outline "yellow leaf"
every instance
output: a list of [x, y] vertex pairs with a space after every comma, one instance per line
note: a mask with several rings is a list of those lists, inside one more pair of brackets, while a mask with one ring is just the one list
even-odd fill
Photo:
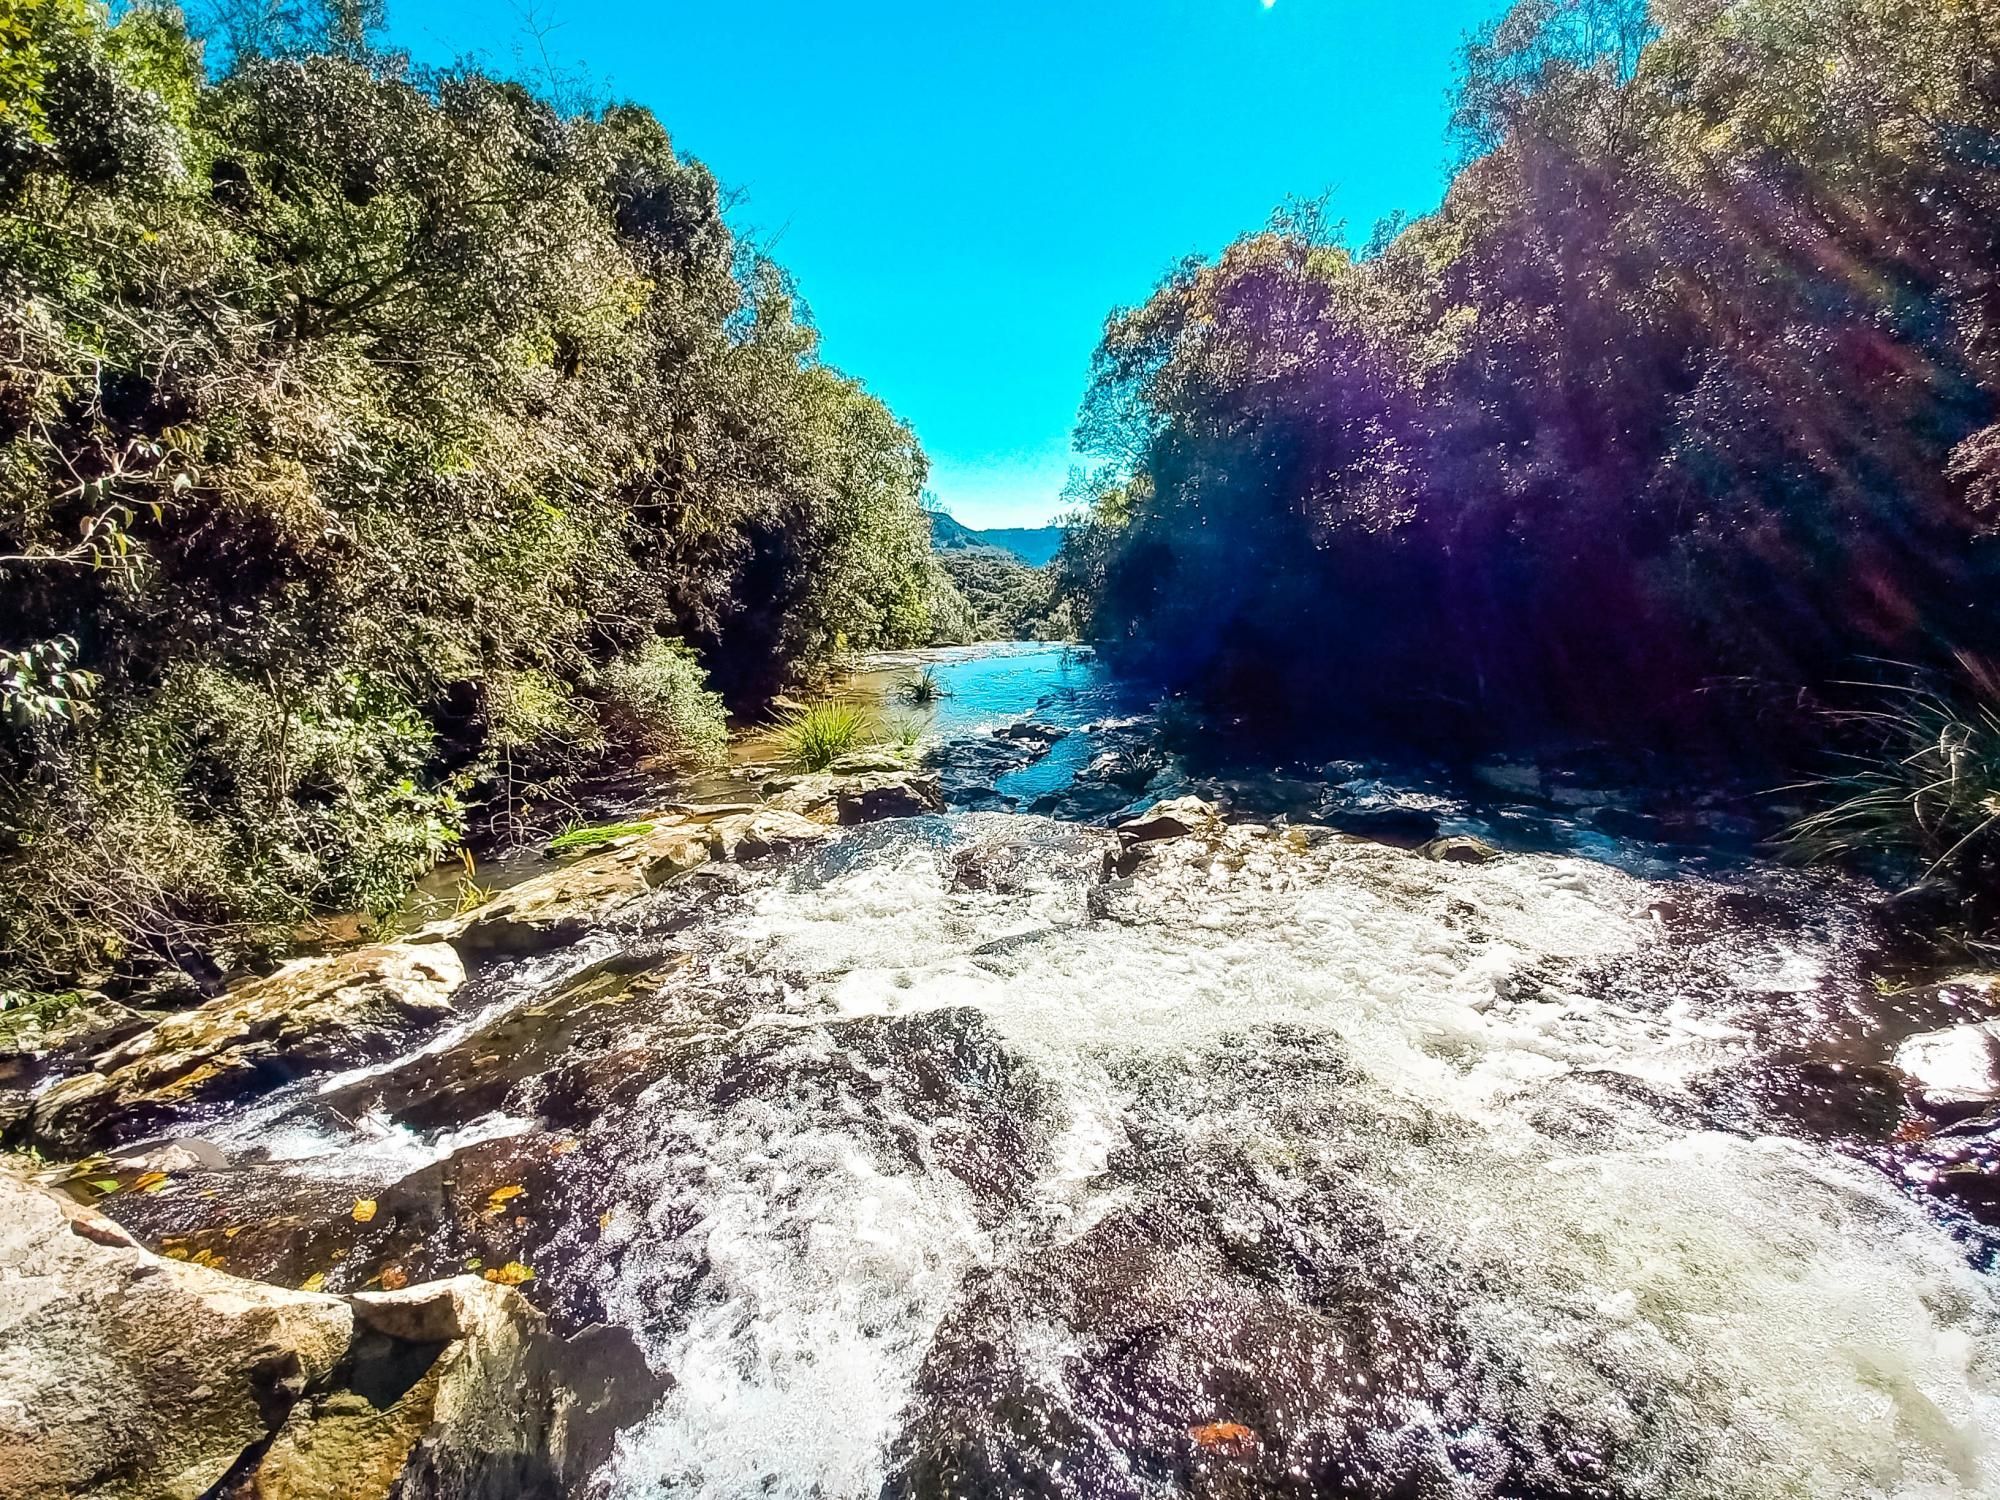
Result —
[[356, 1200], [352, 1212], [352, 1217], [355, 1222], [362, 1223], [370, 1222], [375, 1216], [377, 1211], [377, 1204], [375, 1200]]
[[153, 1169], [142, 1174], [131, 1184], [133, 1189], [146, 1192], [156, 1191], [168, 1181], [168, 1174]]
[[325, 1282], [325, 1272], [316, 1272], [309, 1276], [301, 1285], [300, 1289], [306, 1291], [313, 1292], [321, 1290]]
[[497, 1210], [513, 1199], [524, 1194], [525, 1188], [519, 1185], [509, 1185], [494, 1190], [489, 1196], [489, 1209]]
[[510, 1261], [503, 1267], [486, 1269], [483, 1274], [487, 1281], [508, 1286], [519, 1286], [533, 1279], [535, 1274], [531, 1268], [517, 1261]]

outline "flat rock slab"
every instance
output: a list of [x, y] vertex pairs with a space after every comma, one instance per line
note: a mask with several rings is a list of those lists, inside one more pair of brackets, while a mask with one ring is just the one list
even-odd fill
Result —
[[98, 1057], [94, 1071], [64, 1080], [37, 1098], [29, 1123], [35, 1140], [65, 1153], [149, 1133], [198, 1102], [261, 1092], [300, 1074], [389, 1057], [451, 1014], [450, 997], [464, 983], [465, 971], [457, 952], [442, 942], [379, 944], [335, 956], [301, 959], [190, 1011], [174, 1015]]
[[823, 824], [850, 827], [880, 820], [942, 812], [946, 806], [936, 774], [907, 768], [845, 774], [826, 772], [774, 778], [762, 787], [773, 809], [798, 815]]
[[619, 847], [515, 885], [463, 916], [425, 930], [444, 939], [468, 959], [541, 951], [575, 939], [612, 916], [618, 909], [712, 859], [718, 843], [709, 823], [692, 820], [656, 826], [652, 831], [621, 841]]

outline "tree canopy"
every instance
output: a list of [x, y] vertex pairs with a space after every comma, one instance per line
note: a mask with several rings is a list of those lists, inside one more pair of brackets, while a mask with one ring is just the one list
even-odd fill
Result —
[[247, 7], [223, 13], [217, 77], [176, 12], [142, 3], [113, 20], [86, 0], [0, 0], [0, 709], [0, 856], [12, 894], [0, 900], [0, 976], [106, 969], [203, 932], [220, 941], [278, 929], [318, 906], [389, 902], [463, 832], [473, 803], [504, 807], [522, 778], [560, 774], [629, 739], [690, 751], [712, 743], [718, 692], [747, 707], [835, 648], [922, 643], [949, 597], [918, 501], [927, 464], [910, 430], [859, 384], [825, 365], [789, 279], [726, 226], [717, 182], [638, 107], [565, 113], [519, 83], [468, 69], [425, 71], [371, 47], [366, 6]]
[[2000, 6], [1981, 0], [1525, 0], [1468, 45], [1454, 132], [1465, 159], [1437, 213], [1384, 226], [1357, 252], [1315, 206], [1291, 209], [1211, 262], [1189, 262], [1107, 323], [1078, 436], [1110, 460], [1099, 502], [1060, 566], [1067, 592], [1119, 659], [1244, 713], [1396, 732], [1427, 744], [1485, 745], [1570, 736], [1689, 748], [1771, 747], [1819, 695], [1870, 657], [1929, 664], [1999, 646], [2000, 404]]

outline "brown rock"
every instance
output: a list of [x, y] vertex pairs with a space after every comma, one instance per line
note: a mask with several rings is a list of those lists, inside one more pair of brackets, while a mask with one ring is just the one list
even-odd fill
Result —
[[0, 1372], [0, 1494], [15, 1500], [65, 1500], [76, 1495], [120, 1500], [194, 1500], [209, 1490], [247, 1449], [284, 1422], [300, 1391], [327, 1380], [349, 1349], [354, 1315], [340, 1298], [263, 1286], [77, 1231], [99, 1217], [0, 1172]]
[[29, 1123], [34, 1138], [59, 1151], [72, 1152], [113, 1139], [145, 1134], [200, 1101], [261, 1090], [300, 1073], [390, 1056], [450, 1014], [450, 997], [465, 980], [458, 954], [441, 942], [382, 944], [335, 956], [299, 960], [195, 1009], [171, 1016], [97, 1058], [95, 1071], [59, 1082], [36, 1099]]
[[765, 783], [763, 789], [773, 808], [826, 824], [852, 826], [889, 818], [913, 816], [943, 811], [945, 805], [937, 775], [908, 768], [889, 771], [872, 771], [849, 774], [822, 773], [776, 778]]
[[515, 885], [467, 914], [425, 930], [446, 939], [467, 959], [540, 951], [571, 941], [672, 879], [709, 861], [715, 848], [715, 838], [704, 823], [677, 821], [622, 843], [617, 848]]
[[1182, 837], [1216, 827], [1219, 820], [1215, 805], [1193, 796], [1183, 796], [1159, 803], [1141, 815], [1119, 825], [1116, 831], [1122, 843], [1126, 846]]
[[716, 858], [733, 862], [758, 858], [827, 839], [832, 831], [825, 825], [796, 814], [774, 809], [759, 809], [753, 812], [719, 818], [709, 824]]
[[1423, 845], [1419, 851], [1424, 857], [1435, 861], [1459, 864], [1485, 864], [1503, 858], [1501, 851], [1483, 840], [1467, 835], [1454, 835], [1435, 839]]

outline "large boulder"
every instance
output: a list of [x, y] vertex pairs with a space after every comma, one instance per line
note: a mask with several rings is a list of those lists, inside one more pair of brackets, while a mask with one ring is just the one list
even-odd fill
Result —
[[434, 942], [379, 944], [336, 956], [301, 959], [190, 1011], [173, 1015], [95, 1058], [95, 1071], [64, 1080], [39, 1095], [28, 1122], [34, 1140], [67, 1154], [148, 1133], [203, 1101], [257, 1092], [310, 1072], [394, 1056], [451, 1014], [450, 998], [465, 980], [464, 966], [450, 945]]
[[470, 1276], [351, 1298], [277, 1288], [149, 1253], [97, 1213], [0, 1171], [0, 1494], [15, 1500], [268, 1500], [551, 1500], [574, 1492], [609, 1455], [617, 1432], [645, 1415], [664, 1389], [624, 1332], [597, 1327], [563, 1340], [515, 1290]]
[[328, 1382], [352, 1342], [353, 1313], [340, 1298], [248, 1283], [204, 1267], [161, 1259], [132, 1244], [111, 1222], [0, 1171], [0, 1495], [26, 1500], [102, 1497], [109, 1500], [194, 1500], [210, 1491], [243, 1454], [281, 1428], [304, 1390]]
[[512, 1288], [466, 1275], [393, 1292], [356, 1294], [351, 1300], [357, 1331], [348, 1360], [327, 1389], [306, 1394], [230, 1500], [465, 1500], [554, 1500], [572, 1494], [611, 1454], [617, 1432], [641, 1419], [664, 1391], [625, 1331], [595, 1326], [566, 1341], [551, 1333], [543, 1316]]

